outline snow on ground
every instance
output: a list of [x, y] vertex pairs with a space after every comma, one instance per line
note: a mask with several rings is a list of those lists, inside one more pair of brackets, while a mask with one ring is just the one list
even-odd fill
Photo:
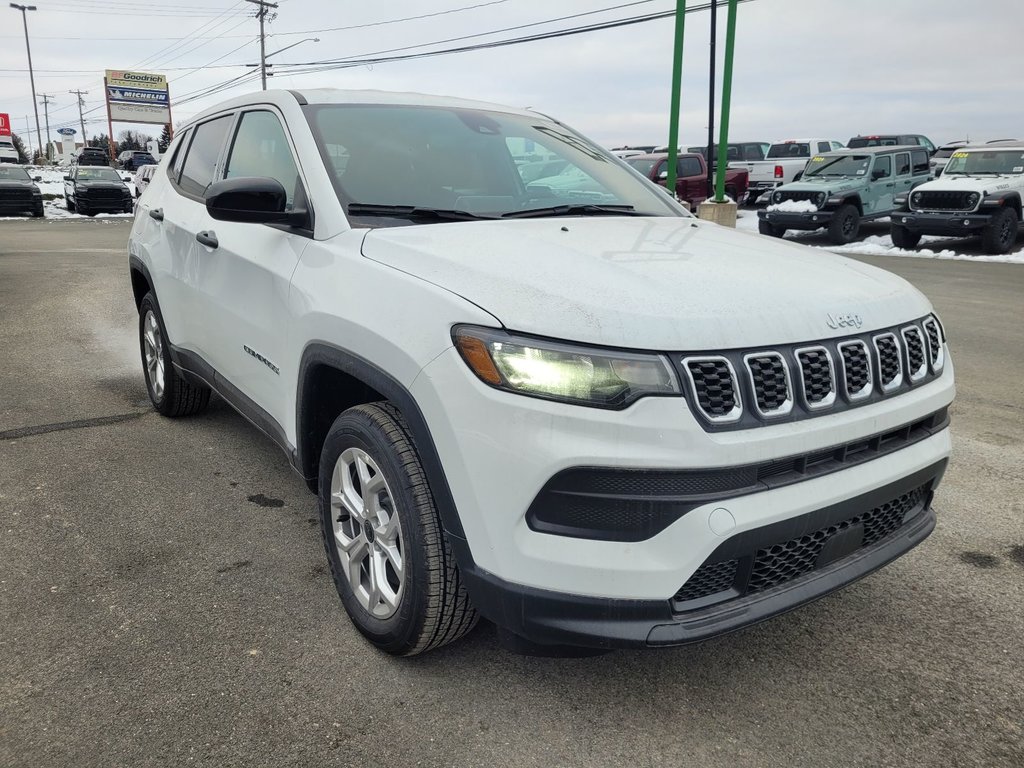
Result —
[[[130, 218], [134, 214], [115, 214], [101, 213], [92, 217], [70, 212], [67, 210], [64, 198], [64, 175], [68, 173], [69, 169], [57, 167], [30, 166], [23, 166], [32, 177], [41, 176], [43, 181], [35, 182], [44, 196], [44, 210], [46, 219]], [[0, 221], [11, 220], [23, 220], [27, 217], [14, 217], [7, 216], [0, 217]], [[131, 178], [132, 173], [124, 171], [117, 171], [122, 179]], [[126, 183], [134, 198], [135, 190], [133, 182], [127, 181]], [[55, 199], [45, 200], [45, 195], [55, 195]]]
[[[784, 239], [846, 255], [880, 255], [916, 258], [930, 258], [984, 262], [1017, 263], [1024, 264], [1024, 236], [1019, 237], [1015, 250], [1008, 254], [992, 255], [982, 253], [979, 238], [951, 238], [928, 236], [922, 238], [920, 246], [915, 249], [901, 249], [894, 246], [888, 233], [889, 219], [883, 218], [862, 226], [861, 240], [845, 245], [830, 244], [825, 238], [823, 229], [807, 232], [789, 230]], [[737, 229], [758, 232], [757, 210], [745, 209], [738, 212]], [[928, 247], [941, 242], [941, 247], [937, 249]], [[868, 231], [876, 231], [881, 234], [867, 234]]]

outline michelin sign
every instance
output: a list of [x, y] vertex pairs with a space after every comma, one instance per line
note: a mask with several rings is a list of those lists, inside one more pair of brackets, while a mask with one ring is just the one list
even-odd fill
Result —
[[107, 70], [105, 79], [109, 112], [111, 121], [165, 124], [170, 123], [170, 105], [167, 81], [164, 75], [118, 70]]

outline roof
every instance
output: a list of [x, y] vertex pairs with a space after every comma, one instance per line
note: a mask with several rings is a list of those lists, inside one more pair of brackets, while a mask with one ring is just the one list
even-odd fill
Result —
[[190, 125], [207, 117], [225, 110], [260, 104], [269, 104], [281, 107], [295, 102], [313, 104], [369, 104], [423, 106], [470, 109], [515, 114], [537, 118], [538, 112], [487, 102], [443, 96], [408, 92], [392, 92], [377, 90], [350, 90], [331, 88], [309, 89], [256, 91], [226, 100], [197, 114], [185, 125]]
[[972, 144], [957, 148], [958, 151], [971, 152], [998, 151], [1019, 151], [1024, 153], [1024, 141], [1019, 142], [1003, 142], [980, 144]]
[[[633, 155], [625, 159], [629, 160], [644, 159], [660, 160], [668, 158], [668, 152], [654, 152], [652, 153], [648, 153]], [[702, 156], [696, 153], [682, 152], [677, 152], [677, 158], [691, 157], [695, 157], [703, 159]]]
[[825, 153], [816, 153], [819, 155], [848, 155], [853, 153], [858, 154], [867, 154], [871, 155], [880, 154], [885, 154], [915, 150], [926, 150], [926, 148], [920, 145], [889, 145], [885, 146], [876, 146], [857, 148], [844, 148]]

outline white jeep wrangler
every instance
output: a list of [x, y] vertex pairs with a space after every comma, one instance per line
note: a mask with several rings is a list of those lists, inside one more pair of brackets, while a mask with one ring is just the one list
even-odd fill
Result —
[[1022, 217], [1022, 199], [1024, 195], [1024, 143], [1017, 145], [966, 147], [953, 152], [941, 176], [916, 188], [910, 193], [900, 195], [895, 199], [896, 210], [891, 216], [891, 234], [894, 245], [901, 248], [914, 248], [923, 235], [931, 235], [959, 237], [980, 235], [984, 250], [991, 254], [1005, 254], [1015, 246]]
[[[322, 532], [334, 585], [355, 626], [377, 647], [394, 654], [422, 653], [466, 634], [480, 615], [496, 623], [508, 644], [530, 652], [677, 645], [707, 638], [777, 615], [848, 584], [918, 545], [936, 525], [931, 503], [951, 450], [947, 413], [955, 388], [943, 331], [927, 299], [901, 278], [853, 260], [696, 220], [653, 184], [574, 130], [534, 112], [454, 99], [409, 94], [308, 90], [256, 92], [205, 111], [180, 130], [139, 202], [128, 248], [146, 382], [154, 408], [172, 418], [201, 412], [214, 390], [276, 443], [319, 498]], [[578, 187], [525, 182], [514, 160], [526, 149], [577, 169]]]

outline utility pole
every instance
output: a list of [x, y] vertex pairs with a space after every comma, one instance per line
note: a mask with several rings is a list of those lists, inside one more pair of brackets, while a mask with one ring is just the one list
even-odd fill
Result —
[[50, 161], [52, 155], [50, 145], [50, 131], [48, 119], [48, 105], [50, 101], [55, 99], [54, 95], [40, 94], [40, 96], [43, 100], [47, 138], [47, 142], [45, 146], [44, 152], [48, 162]]
[[675, 34], [672, 79], [672, 88], [670, 114], [667, 188], [674, 198], [676, 194], [677, 165], [681, 78], [683, 51], [684, 28], [686, 9], [686, 0], [677, 0], [677, 5], [675, 21]]
[[10, 3], [10, 7], [22, 12], [23, 18], [23, 23], [27, 52], [33, 103], [35, 111], [37, 134], [37, 138], [40, 148], [42, 148], [42, 143], [38, 113], [37, 97], [34, 85], [34, 78], [28, 32], [27, 27], [27, 11], [34, 11], [38, 9], [33, 5], [22, 5], [15, 3]]
[[73, 90], [69, 90], [69, 94], [77, 95], [78, 99], [78, 105], [80, 117], [80, 123], [82, 134], [83, 144], [86, 138], [85, 133], [83, 110], [84, 104], [83, 94], [87, 95], [89, 91]]
[[716, 35], [717, 0], [710, 0], [710, 63], [709, 67], [710, 73], [708, 123], [707, 172], [707, 197], [711, 198], [714, 194], [714, 140], [715, 118], [714, 112], [715, 108], [716, 66]]
[[262, 90], [267, 90], [267, 72], [265, 42], [265, 20], [269, 8], [277, 9], [278, 5], [275, 3], [267, 2], [267, 0], [245, 0], [260, 7], [257, 14], [260, 24], [260, 59]]

